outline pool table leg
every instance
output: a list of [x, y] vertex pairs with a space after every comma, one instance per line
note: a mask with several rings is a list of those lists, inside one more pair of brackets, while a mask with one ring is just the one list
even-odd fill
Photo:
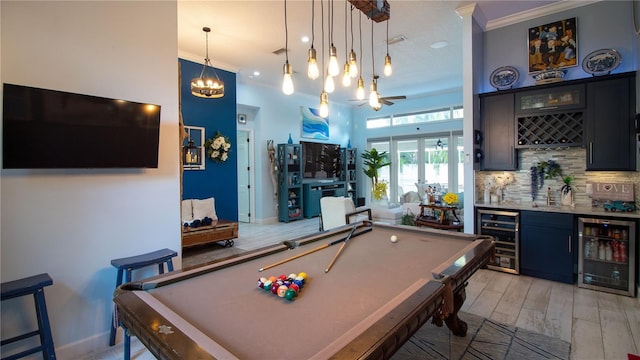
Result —
[[466, 299], [466, 287], [463, 286], [459, 292], [455, 293], [453, 297], [454, 303], [454, 308], [451, 314], [444, 320], [447, 327], [451, 330], [454, 335], [461, 337], [465, 337], [467, 333], [467, 323], [463, 321], [458, 317], [458, 313]]
[[[463, 286], [458, 292], [453, 294], [453, 309], [451, 313], [445, 318], [444, 317], [444, 322], [454, 335], [461, 337], [465, 337], [467, 333], [467, 323], [463, 321], [458, 317], [458, 313], [464, 302], [466, 298], [466, 286]], [[438, 312], [433, 316], [432, 323], [439, 327], [443, 325], [442, 313]]]

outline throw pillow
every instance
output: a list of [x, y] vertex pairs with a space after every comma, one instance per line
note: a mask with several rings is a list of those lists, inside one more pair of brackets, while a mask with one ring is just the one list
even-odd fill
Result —
[[218, 219], [216, 214], [215, 207], [215, 202], [214, 198], [208, 198], [206, 199], [192, 199], [193, 209], [193, 215], [194, 219], [198, 219], [201, 220], [207, 217], [211, 218], [213, 221]]
[[193, 217], [192, 200], [190, 199], [186, 199], [188, 200], [182, 200], [181, 208], [182, 218], [182, 223], [188, 223], [188, 224], [192, 222], [194, 218]]

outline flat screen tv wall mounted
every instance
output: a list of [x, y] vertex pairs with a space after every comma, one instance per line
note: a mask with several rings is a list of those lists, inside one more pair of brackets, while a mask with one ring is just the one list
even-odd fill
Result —
[[336, 144], [309, 142], [301, 141], [303, 161], [303, 179], [336, 179], [340, 178], [341, 161], [340, 146]]
[[160, 106], [134, 102], [4, 83], [3, 92], [3, 169], [62, 169], [85, 168], [157, 168], [160, 121]]

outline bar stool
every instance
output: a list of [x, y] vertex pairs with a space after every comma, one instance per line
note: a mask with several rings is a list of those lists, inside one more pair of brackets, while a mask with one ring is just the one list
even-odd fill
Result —
[[[131, 277], [132, 271], [153, 265], [158, 265], [159, 274], [163, 274], [165, 263], [169, 272], [174, 270], [172, 258], [177, 256], [177, 252], [173, 250], [165, 248], [163, 249], [139, 255], [111, 260], [111, 265], [118, 269], [117, 273], [116, 288], [124, 283], [131, 282]], [[111, 346], [115, 345], [115, 340], [117, 328], [119, 324], [114, 310], [112, 317], [109, 345]], [[124, 358], [127, 360], [130, 358], [130, 336], [126, 328], [124, 328]]]
[[0, 346], [3, 346], [39, 335], [40, 341], [40, 345], [6, 357], [1, 360], [9, 360], [18, 359], [32, 354], [41, 351], [44, 359], [56, 359], [55, 351], [46, 306], [44, 291], [44, 287], [54, 284], [51, 277], [46, 273], [41, 274], [0, 284], [1, 301], [32, 294], [34, 298], [38, 329], [33, 331], [4, 340], [0, 341]]

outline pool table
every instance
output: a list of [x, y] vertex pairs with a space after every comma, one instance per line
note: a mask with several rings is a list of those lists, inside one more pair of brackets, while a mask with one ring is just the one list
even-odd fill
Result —
[[[429, 319], [439, 326], [444, 322], [458, 336], [466, 336], [466, 324], [456, 315], [465, 298], [465, 288], [468, 278], [478, 269], [485, 266], [493, 254], [494, 246], [492, 237], [405, 226], [386, 225], [365, 221], [285, 242], [202, 266], [177, 271], [122, 285], [113, 293], [121, 324], [134, 335], [159, 359], [387, 359]], [[290, 301], [258, 287], [258, 278], [306, 272], [308, 277], [298, 295]], [[292, 257], [293, 260], [270, 267]], [[398, 242], [389, 241], [394, 234]], [[353, 229], [353, 237], [346, 238]], [[329, 271], [325, 271], [334, 259]]]

